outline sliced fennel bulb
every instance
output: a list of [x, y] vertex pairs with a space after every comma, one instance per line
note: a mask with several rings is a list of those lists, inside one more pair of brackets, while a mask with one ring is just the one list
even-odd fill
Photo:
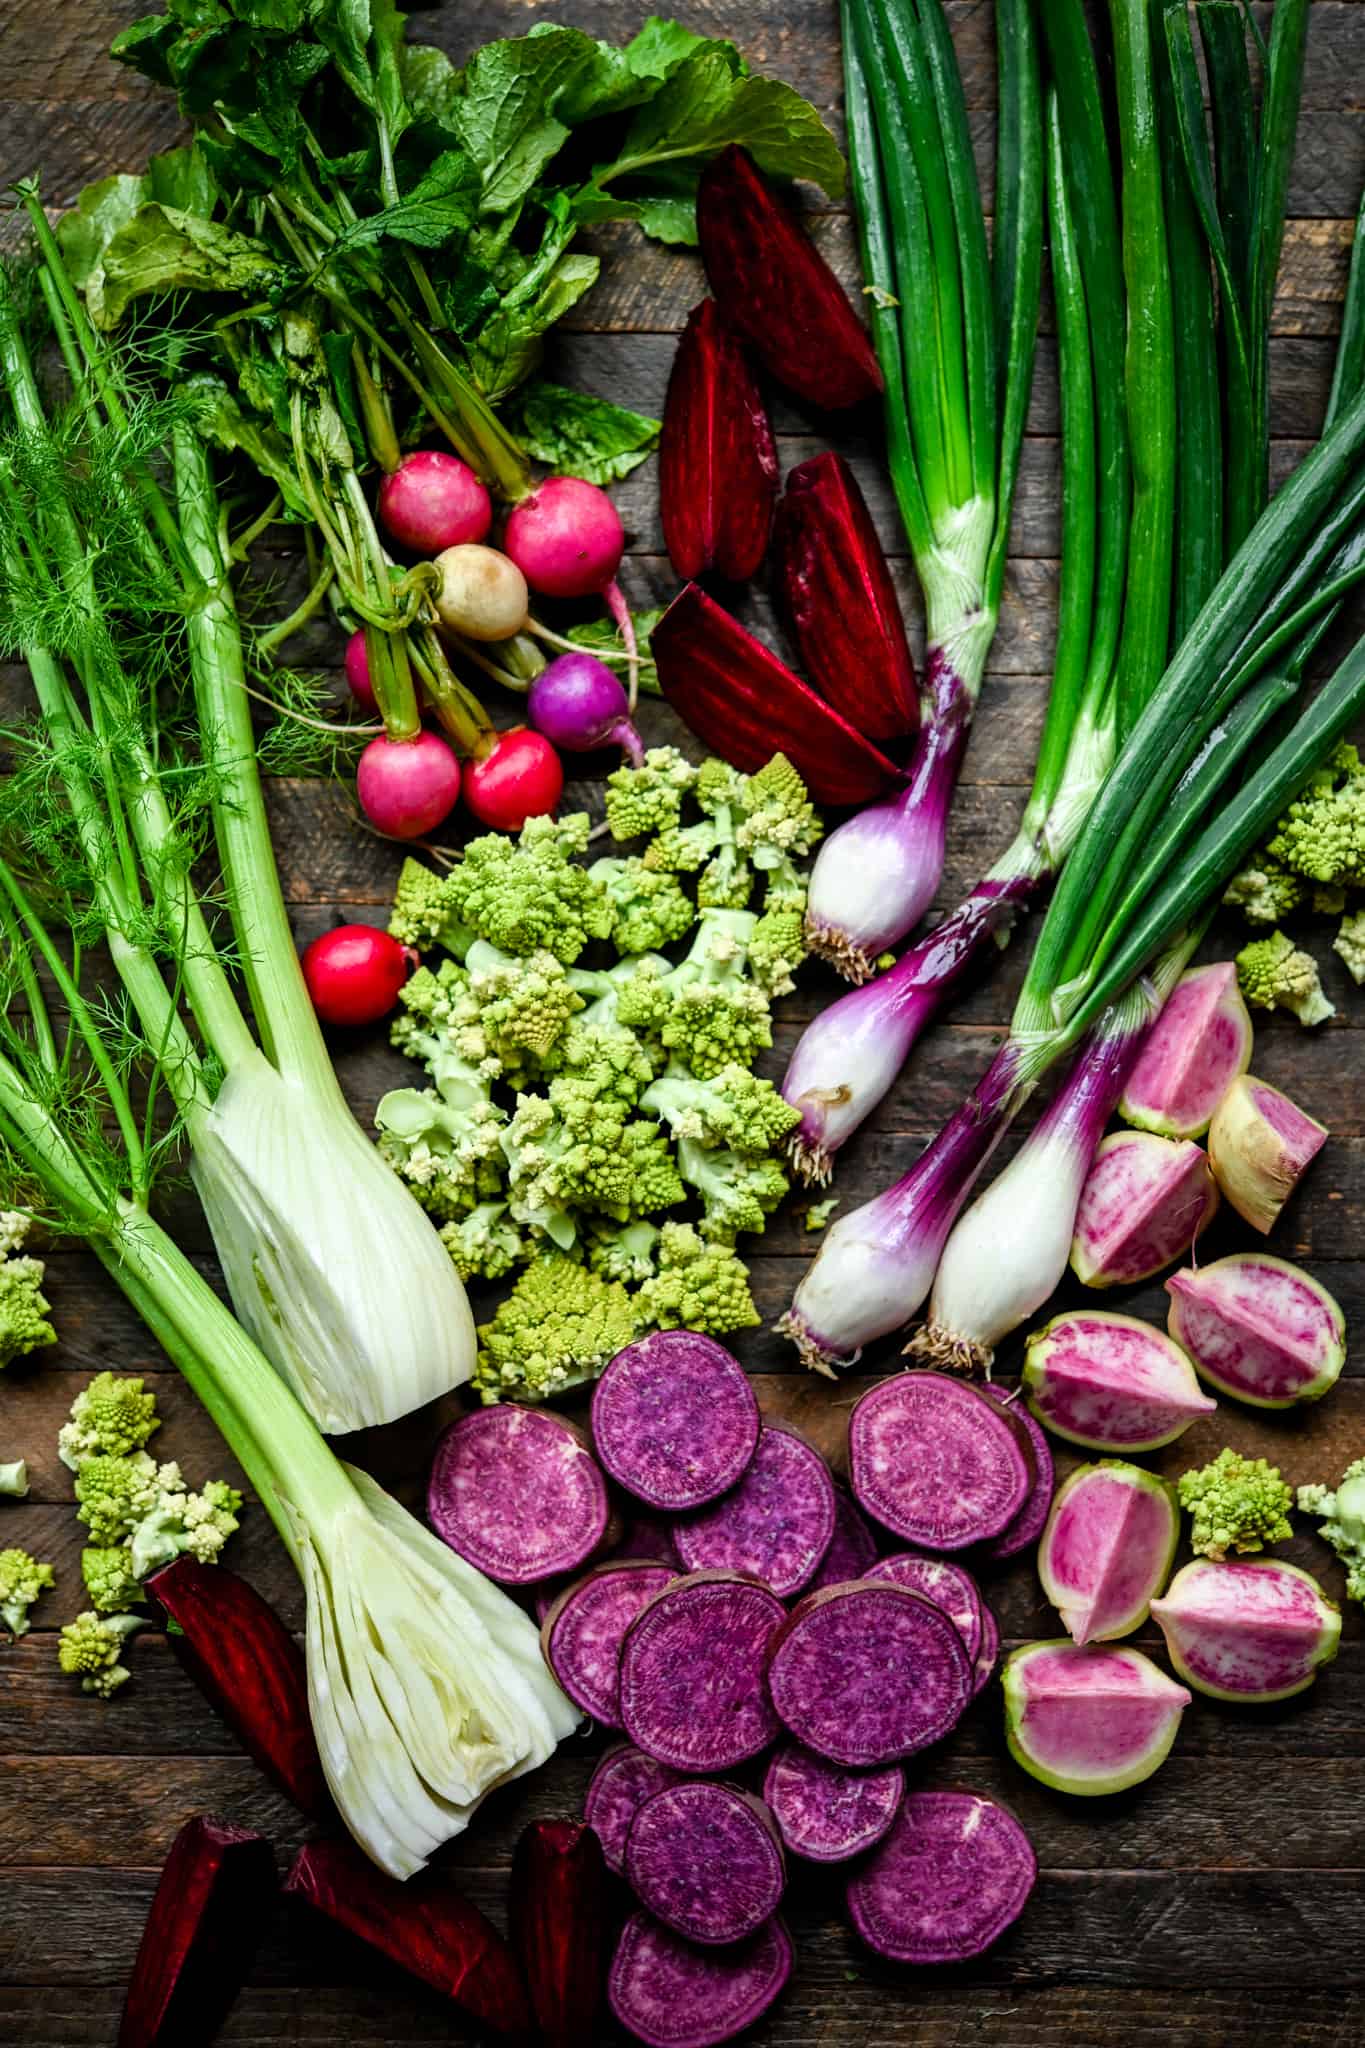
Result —
[[261, 1054], [235, 1064], [211, 1108], [194, 1119], [192, 1169], [236, 1313], [321, 1429], [338, 1434], [397, 1419], [469, 1380], [477, 1343], [465, 1292], [431, 1222], [360, 1130], [339, 1092], [283, 1078]]

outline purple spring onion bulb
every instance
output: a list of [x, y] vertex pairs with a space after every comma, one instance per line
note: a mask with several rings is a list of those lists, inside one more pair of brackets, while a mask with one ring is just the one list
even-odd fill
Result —
[[621, 746], [632, 766], [640, 766], [644, 757], [642, 742], [630, 716], [627, 692], [608, 666], [586, 651], [562, 654], [546, 665], [530, 684], [527, 701], [528, 722], [559, 750], [573, 753], [588, 752], [614, 744]]

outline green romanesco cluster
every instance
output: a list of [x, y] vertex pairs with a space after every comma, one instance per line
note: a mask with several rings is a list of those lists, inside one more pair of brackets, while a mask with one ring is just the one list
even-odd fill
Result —
[[1300, 1511], [1320, 1517], [1319, 1535], [1336, 1552], [1346, 1568], [1346, 1591], [1351, 1599], [1365, 1603], [1365, 1456], [1349, 1464], [1335, 1490], [1316, 1484], [1299, 1486], [1297, 1500]]
[[62, 1629], [59, 1639], [59, 1667], [65, 1674], [80, 1677], [83, 1692], [107, 1699], [129, 1679], [131, 1672], [120, 1661], [124, 1644], [131, 1633], [144, 1624], [142, 1618], [127, 1613], [107, 1615], [87, 1610]]
[[37, 1560], [19, 1547], [0, 1550], [0, 1623], [12, 1639], [29, 1632], [29, 1611], [43, 1592], [55, 1584], [55, 1575], [51, 1565]]
[[1292, 1535], [1289, 1512], [1293, 1505], [1293, 1492], [1278, 1469], [1262, 1458], [1251, 1461], [1227, 1446], [1206, 1467], [1186, 1472], [1177, 1480], [1180, 1505], [1192, 1515], [1191, 1546], [1195, 1554], [1222, 1561], [1231, 1553], [1248, 1555]]
[[1308, 1025], [1319, 1022], [1332, 1013], [1319, 985], [1316, 967], [1278, 928], [1298, 910], [1334, 916], [1341, 920], [1332, 946], [1357, 983], [1365, 983], [1365, 907], [1351, 908], [1352, 899], [1365, 892], [1365, 765], [1356, 746], [1342, 742], [1282, 815], [1267, 840], [1229, 884], [1223, 899], [1255, 925], [1275, 927], [1265, 955], [1246, 949], [1253, 956], [1243, 979], [1239, 954], [1239, 973], [1248, 1001], [1257, 1001], [1248, 987], [1277, 986], [1282, 973], [1288, 972], [1290, 1000], [1272, 995], [1271, 1005], [1289, 1009]]
[[1236, 954], [1237, 981], [1247, 1003], [1254, 1008], [1283, 1009], [1296, 1016], [1303, 1025], [1311, 1026], [1324, 1022], [1335, 1014], [1335, 1008], [1322, 989], [1318, 966], [1310, 955], [1296, 948], [1291, 940], [1277, 928], [1269, 937], [1251, 942]]
[[427, 956], [402, 990], [391, 1042], [426, 1069], [427, 1086], [391, 1090], [376, 1110], [380, 1148], [432, 1217], [463, 1280], [517, 1281], [510, 1299], [483, 1329], [478, 1384], [485, 1398], [545, 1399], [592, 1378], [620, 1345], [649, 1328], [687, 1325], [719, 1336], [757, 1321], [736, 1238], [763, 1229], [789, 1186], [780, 1153], [798, 1117], [753, 1065], [772, 1045], [771, 999], [789, 990], [804, 955], [805, 866], [822, 828], [800, 777], [781, 755], [751, 776], [712, 760], [698, 769], [667, 746], [608, 777], [607, 828], [623, 849], [592, 859], [587, 816], [530, 821], [517, 840], [488, 834], [445, 875], [405, 863], [389, 929]]
[[40, 1348], [56, 1343], [56, 1332], [47, 1318], [51, 1307], [41, 1290], [46, 1271], [42, 1261], [21, 1251], [30, 1227], [30, 1218], [20, 1211], [0, 1211], [0, 1370]]
[[156, 1412], [154, 1395], [146, 1391], [142, 1377], [118, 1377], [106, 1370], [90, 1382], [71, 1405], [70, 1418], [59, 1430], [58, 1453], [62, 1463], [76, 1473], [84, 1461], [98, 1456], [125, 1457], [143, 1449], [152, 1434], [161, 1426]]

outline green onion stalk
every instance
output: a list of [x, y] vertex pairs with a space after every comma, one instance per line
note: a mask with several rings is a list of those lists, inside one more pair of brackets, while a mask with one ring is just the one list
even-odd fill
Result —
[[[77, 381], [72, 414], [54, 425], [41, 402], [11, 280], [0, 278], [0, 372], [12, 422], [0, 452], [0, 637], [30, 667], [41, 722], [19, 738], [22, 772], [4, 786], [0, 837], [16, 865], [27, 858], [48, 890], [56, 887], [73, 939], [106, 938], [122, 987], [189, 1139], [192, 1171], [238, 1315], [321, 1428], [341, 1432], [396, 1418], [466, 1381], [476, 1350], [469, 1305], [433, 1225], [357, 1126], [342, 1095], [302, 977], [271, 847], [235, 615], [207, 455], [184, 409], [167, 416], [129, 394], [117, 358], [98, 341], [39, 214], [46, 316]], [[211, 815], [233, 943], [225, 954], [194, 880], [202, 815]], [[164, 670], [187, 649], [194, 715], [186, 722], [179, 681]], [[176, 497], [165, 496], [154, 470], [168, 443]], [[230, 966], [246, 986], [246, 1014]]]

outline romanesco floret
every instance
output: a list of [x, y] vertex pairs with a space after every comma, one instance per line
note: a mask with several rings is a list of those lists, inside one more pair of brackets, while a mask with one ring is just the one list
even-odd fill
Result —
[[1263, 1458], [1249, 1460], [1227, 1446], [1207, 1466], [1184, 1473], [1178, 1480], [1179, 1501], [1192, 1517], [1191, 1546], [1195, 1554], [1221, 1561], [1231, 1553], [1254, 1553], [1293, 1534], [1289, 1514], [1294, 1495], [1279, 1471]]
[[147, 1392], [142, 1377], [118, 1377], [106, 1370], [97, 1375], [73, 1401], [69, 1420], [59, 1431], [58, 1450], [61, 1462], [74, 1472], [86, 1460], [101, 1454], [118, 1457], [140, 1450], [159, 1427], [154, 1394]]
[[15, 1498], [21, 1498], [27, 1495], [29, 1488], [27, 1463], [24, 1459], [0, 1464], [0, 1496]]
[[101, 1454], [83, 1461], [76, 1474], [77, 1519], [89, 1530], [91, 1541], [97, 1548], [125, 1543], [138, 1523], [155, 1508], [160, 1494], [157, 1462], [143, 1450], [127, 1456]]
[[570, 1083], [590, 1092], [595, 1100], [606, 1099], [633, 1109], [657, 1072], [657, 1060], [634, 1034], [625, 1030], [609, 1030], [581, 1019], [566, 1033], [550, 1090], [559, 1084], [559, 1099], [568, 1100]]
[[0, 1549], [0, 1623], [15, 1639], [29, 1630], [28, 1612], [43, 1592], [55, 1584], [55, 1576], [51, 1565], [34, 1559], [29, 1553], [17, 1548]]
[[678, 1140], [678, 1163], [682, 1178], [699, 1195], [704, 1211], [700, 1229], [707, 1238], [730, 1244], [741, 1232], [762, 1232], [768, 1216], [777, 1208], [788, 1189], [788, 1178], [781, 1164], [771, 1156], [744, 1154], [729, 1148], [710, 1147], [685, 1138]]
[[561, 1254], [549, 1253], [534, 1260], [490, 1322], [478, 1330], [481, 1346], [473, 1384], [486, 1404], [506, 1398], [526, 1402], [546, 1401], [596, 1379], [611, 1359], [640, 1333], [639, 1313], [623, 1286], [607, 1279]]
[[648, 1214], [682, 1199], [683, 1189], [667, 1146], [655, 1124], [634, 1117], [634, 1106], [653, 1071], [649, 1060], [627, 1034], [570, 1033], [574, 1055], [541, 1095], [521, 1095], [503, 1138], [511, 1215], [566, 1250], [577, 1240], [576, 1210], [596, 1211], [623, 1222], [633, 1213]]
[[822, 1232], [828, 1225], [840, 1202], [840, 1197], [830, 1197], [807, 1205], [804, 1217], [804, 1229], [810, 1233]]
[[500, 1149], [506, 1118], [482, 1088], [471, 1083], [466, 1103], [452, 1102], [433, 1090], [402, 1089], [391, 1091], [378, 1104], [375, 1117], [381, 1154], [408, 1185], [415, 1198], [438, 1222], [456, 1219], [480, 1201], [496, 1198], [501, 1184]]
[[1365, 768], [1354, 745], [1339, 743], [1326, 765], [1313, 776], [1279, 821], [1266, 849], [1272, 860], [1315, 883], [1343, 887], [1365, 886]]
[[501, 1065], [490, 1043], [488, 1033], [466, 969], [454, 961], [444, 961], [438, 969], [419, 968], [400, 990], [400, 1013], [390, 1028], [392, 1046], [409, 1057], [423, 1062], [438, 1088], [442, 1088], [448, 1071], [457, 1090], [466, 1086], [472, 1078], [485, 1083], [498, 1075]]
[[225, 1481], [211, 1480], [198, 1493], [187, 1490], [177, 1464], [158, 1468], [159, 1500], [132, 1532], [130, 1551], [133, 1574], [139, 1580], [185, 1552], [201, 1563], [216, 1562], [228, 1538], [238, 1529], [243, 1495]]
[[59, 1666], [64, 1673], [80, 1676], [83, 1692], [108, 1699], [132, 1674], [119, 1660], [127, 1637], [144, 1623], [140, 1617], [127, 1614], [103, 1615], [87, 1610], [62, 1629], [59, 1641]]
[[1343, 961], [1357, 984], [1365, 984], [1365, 910], [1360, 910], [1343, 918], [1333, 942], [1333, 949]]
[[801, 1113], [787, 1104], [773, 1084], [733, 1062], [703, 1081], [675, 1063], [647, 1089], [640, 1102], [642, 1111], [655, 1114], [668, 1124], [674, 1138], [689, 1138], [708, 1145], [727, 1145], [744, 1152], [762, 1154], [774, 1151], [801, 1121]]
[[496, 832], [472, 841], [447, 880], [451, 906], [459, 922], [503, 951], [523, 958], [545, 948], [566, 966], [576, 960], [590, 939], [610, 937], [613, 913], [601, 886], [575, 858], [588, 846], [590, 819], [580, 812], [560, 819], [529, 818], [516, 841]]
[[648, 867], [639, 857], [611, 857], [597, 860], [588, 871], [605, 891], [613, 912], [612, 941], [620, 954], [631, 956], [652, 953], [682, 937], [692, 927], [697, 912], [673, 874]]
[[648, 750], [640, 767], [621, 766], [606, 778], [606, 819], [613, 840], [624, 841], [661, 832], [678, 825], [684, 800], [697, 781], [697, 771], [676, 748], [665, 746]]
[[403, 861], [387, 930], [401, 943], [423, 952], [441, 944], [453, 953], [462, 954], [471, 936], [460, 924], [452, 909], [449, 874], [437, 873], [409, 857]]
[[47, 1318], [51, 1306], [41, 1291], [45, 1273], [44, 1263], [36, 1257], [20, 1254], [30, 1226], [30, 1218], [20, 1211], [0, 1211], [0, 1371], [17, 1359], [56, 1342], [56, 1332]]
[[492, 1281], [505, 1277], [528, 1255], [529, 1247], [523, 1232], [509, 1214], [506, 1201], [493, 1201], [478, 1204], [460, 1219], [446, 1223], [441, 1229], [440, 1236], [462, 1281], [481, 1279]]
[[476, 1008], [488, 1054], [497, 1060], [501, 1076], [514, 1086], [553, 1057], [573, 1017], [585, 1007], [584, 998], [572, 984], [562, 963], [546, 948], [521, 961], [481, 941], [470, 947], [466, 963], [470, 999]]
[[81, 1570], [87, 1593], [95, 1609], [102, 1613], [122, 1612], [144, 1599], [142, 1589], [132, 1569], [130, 1548], [124, 1545], [83, 1548], [81, 1559]]
[[1335, 1014], [1335, 1009], [1321, 988], [1317, 966], [1309, 955], [1296, 949], [1291, 940], [1277, 929], [1270, 937], [1250, 943], [1236, 955], [1238, 983], [1249, 1006], [1286, 1009], [1307, 1026], [1319, 1024]]
[[731, 1063], [747, 1067], [772, 1043], [768, 998], [746, 975], [748, 947], [758, 919], [749, 912], [711, 909], [703, 914], [695, 939], [685, 959], [664, 976], [642, 975], [622, 989], [617, 1006], [621, 1021], [645, 1036], [653, 1036], [699, 1078], [709, 1078]]
[[805, 895], [803, 890], [800, 906], [765, 908], [753, 932], [749, 947], [749, 965], [754, 978], [767, 995], [774, 997], [790, 993], [795, 986], [795, 973], [807, 956], [804, 925]]
[[720, 1336], [761, 1322], [749, 1289], [747, 1269], [729, 1246], [704, 1239], [691, 1225], [665, 1222], [659, 1235], [656, 1275], [643, 1283], [636, 1302], [648, 1322], [663, 1328], [682, 1328]]
[[1262, 855], [1258, 856], [1254, 864], [1233, 876], [1224, 893], [1224, 904], [1240, 910], [1249, 923], [1274, 926], [1302, 904], [1307, 887], [1301, 878]]
[[743, 816], [736, 829], [737, 844], [747, 853], [757, 871], [775, 879], [780, 897], [796, 887], [804, 897], [804, 886], [794, 869], [794, 858], [810, 854], [823, 834], [822, 822], [803, 781], [787, 757], [779, 753], [746, 781], [743, 792]]
[[1300, 1486], [1296, 1500], [1300, 1510], [1322, 1518], [1317, 1534], [1336, 1551], [1346, 1568], [1346, 1586], [1348, 1597], [1365, 1603], [1365, 1456], [1350, 1463], [1334, 1491], [1317, 1484]]
[[600, 1219], [590, 1219], [583, 1246], [590, 1270], [610, 1280], [633, 1284], [649, 1279], [655, 1273], [660, 1235], [660, 1227], [642, 1218], [636, 1218], [621, 1227]]

